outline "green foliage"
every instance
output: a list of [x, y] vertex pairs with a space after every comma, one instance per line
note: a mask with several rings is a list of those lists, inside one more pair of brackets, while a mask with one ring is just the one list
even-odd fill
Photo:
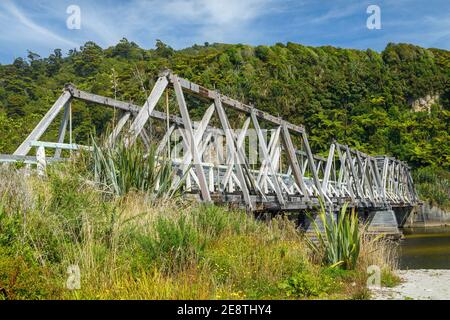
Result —
[[256, 228], [256, 224], [252, 223], [252, 219], [251, 221], [243, 211], [232, 211], [232, 215], [228, 210], [223, 210], [223, 208], [211, 205], [203, 205], [193, 212], [193, 218], [196, 224], [208, 238], [218, 237], [227, 230], [237, 234], [254, 231]]
[[20, 220], [10, 215], [7, 215], [5, 207], [6, 207], [6, 202], [2, 199], [0, 199], [0, 245], [7, 246], [11, 244], [14, 240], [20, 236], [21, 229]]
[[354, 210], [349, 214], [347, 212], [347, 205], [344, 205], [341, 210], [336, 219], [331, 211], [328, 215], [324, 208], [320, 211], [318, 215], [324, 228], [323, 233], [315, 220], [311, 218], [314, 228], [315, 236], [317, 237], [318, 243], [308, 240], [308, 243], [313, 251], [322, 256], [325, 264], [333, 266], [338, 266], [344, 269], [354, 269], [360, 253], [361, 238], [359, 232], [358, 217]]
[[249, 218], [246, 214], [240, 211], [229, 211], [224, 208], [211, 205], [201, 205], [191, 210], [188, 213], [180, 212], [175, 215], [165, 216], [158, 216], [148, 233], [139, 237], [139, 242], [146, 255], [150, 261], [156, 260], [162, 265], [164, 269], [172, 270], [203, 257], [207, 245], [224, 234], [229, 232], [239, 234], [252, 231], [257, 227], [256, 223]]
[[52, 196], [48, 204], [49, 206], [49, 211], [53, 214], [55, 218], [59, 220], [61, 224], [62, 230], [68, 239], [72, 241], [81, 241], [83, 229], [83, 213], [89, 208], [92, 197], [84, 192], [82, 192], [83, 185], [77, 176], [62, 175], [55, 169], [50, 175], [49, 185]]
[[382, 270], [381, 279], [381, 285], [384, 287], [392, 288], [400, 284], [402, 282], [401, 281], [400, 277], [390, 270], [386, 269], [384, 269]]
[[306, 298], [319, 297], [335, 289], [336, 285], [333, 278], [327, 273], [316, 273], [306, 270], [301, 271], [303, 272], [299, 272], [289, 278], [280, 284], [280, 288], [285, 291], [288, 297]]
[[[147, 194], [131, 192], [121, 197], [109, 197], [93, 181], [84, 161], [79, 160], [51, 166], [47, 178], [30, 175], [14, 168], [0, 168], [0, 299], [246, 299], [347, 298], [355, 296], [353, 283], [366, 276], [365, 272], [325, 269], [309, 259], [309, 253], [294, 223], [282, 217], [268, 222], [258, 220], [242, 211], [210, 205], [191, 204], [178, 198], [165, 201], [149, 201]], [[77, 264], [81, 271], [81, 290], [66, 290], [67, 266]]]
[[429, 201], [430, 205], [435, 205], [444, 209], [450, 209], [450, 173], [447, 171], [440, 168], [432, 167], [422, 167], [424, 168], [419, 168], [413, 171], [413, 179], [420, 198], [425, 201]]
[[55, 276], [49, 268], [39, 266], [29, 262], [33, 259], [25, 256], [19, 256], [9, 248], [0, 245], [0, 300], [21, 300], [25, 299], [30, 300], [36, 300], [45, 299], [50, 296], [59, 294], [61, 290], [59, 289], [55, 280]]
[[[243, 231], [240, 235], [230, 232], [209, 243], [201, 261], [203, 265], [210, 266], [214, 281], [224, 286], [232, 285], [234, 290], [249, 299], [268, 298], [276, 296], [286, 297], [286, 291], [280, 287], [280, 283], [294, 274], [307, 268], [308, 264], [304, 250], [300, 243], [292, 240], [288, 241], [280, 239], [275, 239], [268, 237], [272, 232], [263, 228], [256, 232]], [[311, 268], [305, 272], [312, 272]]]
[[[177, 51], [158, 39], [155, 49], [145, 50], [123, 38], [117, 45], [103, 50], [93, 42], [88, 42], [78, 50], [73, 50], [65, 58], [58, 49], [46, 59], [31, 53], [28, 60], [16, 59], [13, 64], [0, 66], [0, 153], [11, 153], [30, 132], [60, 93], [65, 83], [72, 82], [82, 89], [140, 105], [144, 102], [160, 70], [170, 68], [179, 75], [233, 97], [255, 105], [263, 110], [307, 127], [313, 151], [325, 154], [332, 138], [372, 154], [387, 154], [408, 162], [415, 167], [434, 165], [448, 170], [450, 166], [450, 85], [450, 51], [435, 49], [426, 49], [406, 44], [389, 44], [383, 52], [340, 49], [328, 46], [315, 48], [292, 43], [261, 46], [215, 44], [199, 45]], [[92, 129], [103, 133], [113, 111], [76, 101], [73, 106], [74, 136], [77, 143], [87, 143]], [[436, 94], [440, 96], [439, 103], [429, 112], [412, 112], [410, 104], [413, 100]], [[58, 132], [58, 121], [49, 128], [46, 138], [56, 139]], [[193, 115], [200, 114], [203, 106], [188, 100]], [[111, 69], [115, 70], [115, 86], [111, 85]]]
[[205, 246], [205, 240], [199, 230], [189, 221], [186, 215], [182, 214], [176, 217], [158, 217], [154, 225], [154, 231], [149, 236], [141, 238], [140, 242], [144, 250], [151, 260], [158, 260], [164, 269], [173, 270], [180, 266], [183, 267], [190, 261], [195, 261], [204, 250]]

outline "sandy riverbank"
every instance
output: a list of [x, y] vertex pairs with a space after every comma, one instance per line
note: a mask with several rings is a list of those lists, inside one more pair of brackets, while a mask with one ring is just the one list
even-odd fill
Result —
[[443, 300], [450, 299], [450, 270], [439, 270], [424, 269], [420, 270], [404, 270], [398, 271], [398, 274], [402, 280], [401, 284], [393, 288], [386, 288], [373, 290], [373, 299], [380, 300], [403, 300], [407, 299], [422, 300]]

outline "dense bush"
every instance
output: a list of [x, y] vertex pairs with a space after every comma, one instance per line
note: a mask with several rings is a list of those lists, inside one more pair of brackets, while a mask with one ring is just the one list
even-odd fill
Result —
[[[449, 169], [450, 163], [450, 112], [449, 97], [450, 51], [423, 48], [406, 44], [389, 44], [382, 53], [329, 47], [308, 47], [293, 43], [259, 46], [217, 44], [194, 47], [176, 51], [158, 40], [156, 50], [145, 50], [124, 39], [116, 46], [103, 50], [94, 43], [87, 43], [79, 50], [72, 50], [66, 58], [57, 50], [48, 58], [30, 55], [33, 60], [17, 59], [13, 64], [0, 66], [0, 153], [11, 153], [30, 132], [60, 93], [65, 83], [71, 82], [85, 90], [142, 105], [159, 71], [168, 67], [180, 75], [205, 86], [218, 89], [223, 93], [255, 105], [261, 109], [307, 127], [313, 149], [317, 152], [326, 152], [332, 138], [372, 154], [389, 154], [416, 166], [433, 165]], [[79, 143], [87, 143], [92, 129], [103, 133], [115, 111], [76, 101], [73, 107], [74, 139]], [[428, 95], [441, 97], [439, 103], [428, 112], [412, 112], [410, 102]], [[193, 118], [197, 120], [206, 107], [197, 101], [188, 98], [188, 102]], [[57, 121], [50, 128], [46, 137], [56, 139], [58, 127]], [[175, 98], [172, 93], [170, 112], [175, 113]]]
[[415, 184], [417, 190], [422, 200], [427, 201], [432, 205], [438, 206], [444, 209], [450, 210], [450, 172], [437, 167], [422, 167], [424, 168], [419, 168], [413, 172], [413, 177]]

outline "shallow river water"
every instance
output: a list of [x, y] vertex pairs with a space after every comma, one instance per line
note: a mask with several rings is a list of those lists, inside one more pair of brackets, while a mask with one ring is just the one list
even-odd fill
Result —
[[405, 239], [401, 241], [400, 248], [400, 269], [450, 269], [450, 227], [445, 228], [419, 228], [403, 229]]

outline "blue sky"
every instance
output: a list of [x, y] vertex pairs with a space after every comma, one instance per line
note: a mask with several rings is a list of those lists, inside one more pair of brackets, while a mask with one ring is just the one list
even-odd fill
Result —
[[[390, 42], [406, 42], [428, 47], [450, 49], [450, 0], [374, 0], [370, 1], [334, 0], [121, 0], [89, 1], [84, 0], [0, 0], [0, 63], [11, 63], [16, 57], [25, 57], [28, 49], [45, 57], [57, 47], [65, 52], [90, 40], [104, 47], [116, 44], [121, 38], [125, 37], [145, 48], [153, 48], [157, 38], [177, 49], [207, 42], [242, 43], [256, 45], [290, 41], [313, 46], [327, 45], [363, 49], [370, 48], [380, 51]], [[381, 7], [381, 30], [369, 30], [366, 26], [366, 21], [369, 16], [366, 12], [367, 7], [372, 4]], [[69, 15], [65, 12], [70, 5], [78, 5], [81, 10], [81, 30], [69, 30], [65, 24]]]

